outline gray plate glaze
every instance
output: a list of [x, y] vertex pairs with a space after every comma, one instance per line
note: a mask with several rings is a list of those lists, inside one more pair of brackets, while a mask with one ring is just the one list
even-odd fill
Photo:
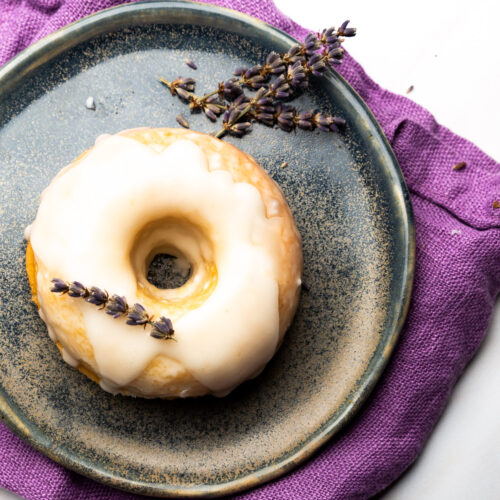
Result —
[[[280, 350], [259, 377], [242, 385], [226, 398], [167, 401], [113, 397], [62, 361], [32, 303], [24, 267], [23, 229], [34, 219], [41, 191], [63, 166], [92, 145], [97, 135], [140, 126], [176, 126], [175, 115], [189, 111], [159, 83], [155, 76], [194, 75], [199, 94], [228, 77], [236, 66], [260, 63], [270, 50], [286, 51], [295, 41], [287, 35], [250, 17], [228, 10], [184, 2], [152, 3], [123, 6], [102, 12], [67, 27], [32, 46], [0, 70], [0, 233], [0, 410], [7, 425], [43, 453], [70, 468], [107, 484], [136, 492], [160, 496], [213, 495], [236, 492], [284, 474], [313, 453], [346, 423], [367, 397], [384, 368], [405, 317], [410, 295], [414, 256], [412, 216], [407, 193], [398, 165], [376, 121], [356, 93], [332, 70], [299, 99], [299, 108], [321, 108], [346, 118], [348, 125], [345, 135], [302, 132], [288, 134], [259, 125], [243, 140], [226, 139], [255, 157], [283, 189], [304, 240], [304, 280], [310, 290], [303, 292], [297, 316]], [[208, 133], [218, 128], [199, 114], [188, 117], [192, 128]], [[86, 97], [94, 96], [97, 108], [94, 112], [85, 108]], [[185, 57], [194, 60], [200, 69], [193, 71], [183, 63]]]

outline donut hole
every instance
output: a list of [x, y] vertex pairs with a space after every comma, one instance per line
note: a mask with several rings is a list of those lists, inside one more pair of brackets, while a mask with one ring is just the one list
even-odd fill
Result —
[[192, 272], [192, 267], [189, 261], [182, 255], [177, 256], [165, 253], [157, 253], [152, 259], [147, 272], [147, 281], [159, 289], [172, 289], [179, 288], [187, 282], [191, 276]]
[[198, 307], [205, 301], [215, 288], [218, 274], [215, 264], [213, 247], [206, 228], [194, 223], [185, 216], [163, 218], [147, 223], [137, 234], [131, 249], [130, 260], [135, 279], [138, 285], [139, 299], [150, 308], [168, 305], [171, 315], [175, 309], [181, 311]]

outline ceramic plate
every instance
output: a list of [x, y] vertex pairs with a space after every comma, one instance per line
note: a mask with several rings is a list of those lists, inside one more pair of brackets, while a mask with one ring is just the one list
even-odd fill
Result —
[[[208, 133], [219, 128], [200, 115], [189, 116], [187, 108], [158, 82], [157, 77], [195, 76], [199, 94], [230, 76], [235, 67], [260, 63], [270, 50], [286, 51], [296, 40], [254, 19], [229, 10], [182, 2], [154, 2], [128, 5], [104, 11], [69, 26], [30, 47], [0, 70], [0, 294], [1, 322], [0, 349], [0, 407], [5, 423], [23, 438], [51, 458], [80, 473], [119, 488], [157, 496], [216, 495], [240, 491], [284, 474], [317, 450], [346, 423], [365, 400], [385, 366], [403, 322], [409, 300], [414, 261], [413, 225], [408, 196], [398, 165], [376, 121], [357, 94], [332, 70], [298, 100], [297, 107], [325, 109], [347, 119], [345, 134], [285, 132], [258, 125], [243, 139], [226, 139], [255, 157], [283, 189], [303, 238], [306, 285], [295, 320], [281, 348], [262, 374], [221, 400], [213, 397], [174, 401], [144, 400], [110, 395], [62, 361], [32, 303], [24, 267], [24, 228], [34, 219], [41, 191], [61, 168], [90, 146], [98, 135], [141, 126], [178, 126], [174, 117], [183, 112], [193, 129]], [[96, 111], [85, 108], [87, 97], [95, 98]], [[187, 57], [197, 63], [197, 72], [183, 62]]]

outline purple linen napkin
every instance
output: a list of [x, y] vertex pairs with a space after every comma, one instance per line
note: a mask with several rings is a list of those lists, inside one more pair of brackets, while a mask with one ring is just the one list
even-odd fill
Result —
[[[442, 411], [457, 379], [476, 351], [486, 331], [500, 285], [500, 210], [492, 207], [493, 202], [500, 199], [500, 165], [466, 140], [457, 136], [436, 122], [430, 113], [407, 98], [385, 91], [369, 78], [358, 63], [348, 55], [339, 70], [373, 111], [395, 151], [410, 191], [415, 214], [417, 241], [415, 285], [407, 323], [395, 352], [376, 390], [346, 431], [337, 436], [314, 458], [283, 478], [244, 494], [241, 499], [349, 499], [368, 498], [388, 486], [416, 459]], [[139, 497], [111, 489], [63, 468], [31, 448], [0, 423], [0, 485], [28, 499], [130, 499]], [[33, 42], [70, 22], [101, 9], [123, 3], [119, 0], [0, 0], [0, 65]], [[212, 0], [208, 2], [240, 10], [259, 18], [302, 40], [307, 32], [276, 9], [271, 0]], [[465, 170], [453, 171], [453, 165], [462, 161], [468, 162]], [[324, 21], [330, 24], [339, 20]]]

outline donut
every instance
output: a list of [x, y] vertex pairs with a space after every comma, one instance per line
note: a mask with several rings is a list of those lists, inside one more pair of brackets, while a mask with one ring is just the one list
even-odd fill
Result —
[[[292, 320], [298, 304], [302, 267], [301, 239], [292, 215], [280, 188], [254, 159], [234, 146], [208, 135], [184, 129], [142, 128], [99, 137], [92, 147], [59, 172], [42, 194], [36, 218], [26, 231], [26, 266], [33, 297], [50, 336], [61, 352], [64, 360], [112, 393], [147, 398], [181, 398], [207, 395], [224, 396], [244, 381], [258, 375], [276, 352]], [[54, 278], [96, 287], [126, 300], [128, 304], [140, 304], [153, 318], [169, 318], [173, 327], [173, 339], [164, 339], [152, 337], [150, 325], [130, 326], [123, 317], [115, 318], [87, 300], [64, 293], [54, 293], [52, 286]], [[148, 267], [157, 254], [168, 254], [190, 263], [191, 275], [179, 288], [158, 288], [147, 280]]]

